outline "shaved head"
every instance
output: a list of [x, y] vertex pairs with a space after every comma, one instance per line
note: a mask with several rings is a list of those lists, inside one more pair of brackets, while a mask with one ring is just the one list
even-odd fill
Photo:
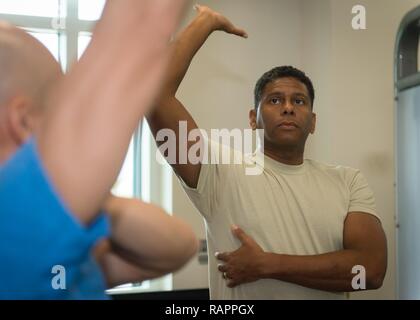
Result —
[[22, 30], [0, 20], [0, 164], [13, 154], [33, 133], [40, 124], [44, 113], [47, 97], [51, 88], [63, 75], [59, 64], [45, 47], [37, 40]]
[[60, 66], [46, 48], [37, 40], [25, 32], [7, 23], [0, 21], [0, 106], [16, 95], [24, 95], [33, 100], [33, 105], [38, 111], [42, 109], [45, 103], [45, 97], [51, 85], [57, 80], [61, 73]]

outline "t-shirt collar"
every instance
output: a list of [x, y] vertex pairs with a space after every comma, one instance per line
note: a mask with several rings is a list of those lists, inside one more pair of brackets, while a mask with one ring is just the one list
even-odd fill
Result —
[[256, 156], [259, 157], [264, 157], [264, 167], [271, 170], [281, 173], [286, 174], [301, 174], [305, 173], [307, 165], [305, 159], [302, 164], [298, 165], [290, 165], [282, 163], [270, 157], [263, 153], [260, 147], [258, 147], [256, 151]]

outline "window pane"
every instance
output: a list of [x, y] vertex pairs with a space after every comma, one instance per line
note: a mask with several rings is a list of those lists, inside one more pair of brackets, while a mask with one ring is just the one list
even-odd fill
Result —
[[90, 42], [91, 40], [91, 35], [79, 33], [78, 40], [78, 59], [80, 59]]
[[78, 4], [79, 14], [79, 19], [84, 20], [92, 21], [99, 20], [99, 17], [100, 19], [105, 4], [105, 0], [79, 0]]
[[9, 14], [27, 15], [32, 16], [51, 17], [55, 17], [59, 16], [59, 0], [0, 0], [0, 13]]
[[28, 33], [35, 37], [37, 39], [50, 51], [57, 61], [59, 61], [59, 37], [57, 33], [50, 32], [32, 31], [28, 31]]

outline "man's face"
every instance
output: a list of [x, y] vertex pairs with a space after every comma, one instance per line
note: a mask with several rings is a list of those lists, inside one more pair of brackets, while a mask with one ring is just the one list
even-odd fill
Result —
[[316, 116], [312, 111], [311, 101], [308, 90], [304, 84], [295, 78], [279, 78], [267, 84], [264, 89], [260, 104], [257, 110], [251, 110], [250, 115], [250, 122], [253, 129], [264, 129], [264, 141], [266, 146], [271, 146], [275, 148], [292, 147], [304, 147], [306, 141], [309, 134], [315, 131]]

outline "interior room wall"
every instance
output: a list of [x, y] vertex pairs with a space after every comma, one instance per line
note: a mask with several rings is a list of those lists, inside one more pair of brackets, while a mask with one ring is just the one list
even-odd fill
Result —
[[[394, 49], [397, 31], [402, 18], [409, 10], [420, 5], [420, 1], [402, 0], [385, 0], [381, 1], [369, 0], [356, 1], [348, 0], [330, 0], [332, 23], [331, 42], [332, 40], [330, 102], [328, 106], [329, 120], [327, 125], [332, 135], [330, 158], [334, 162], [358, 168], [364, 173], [375, 193], [378, 211], [381, 214], [388, 241], [388, 272], [381, 290], [352, 294], [355, 299], [396, 299], [395, 195], [394, 184], [395, 180], [394, 167], [394, 110], [393, 65]], [[350, 12], [355, 3], [365, 6], [367, 14], [367, 29], [359, 31], [352, 30]]]

